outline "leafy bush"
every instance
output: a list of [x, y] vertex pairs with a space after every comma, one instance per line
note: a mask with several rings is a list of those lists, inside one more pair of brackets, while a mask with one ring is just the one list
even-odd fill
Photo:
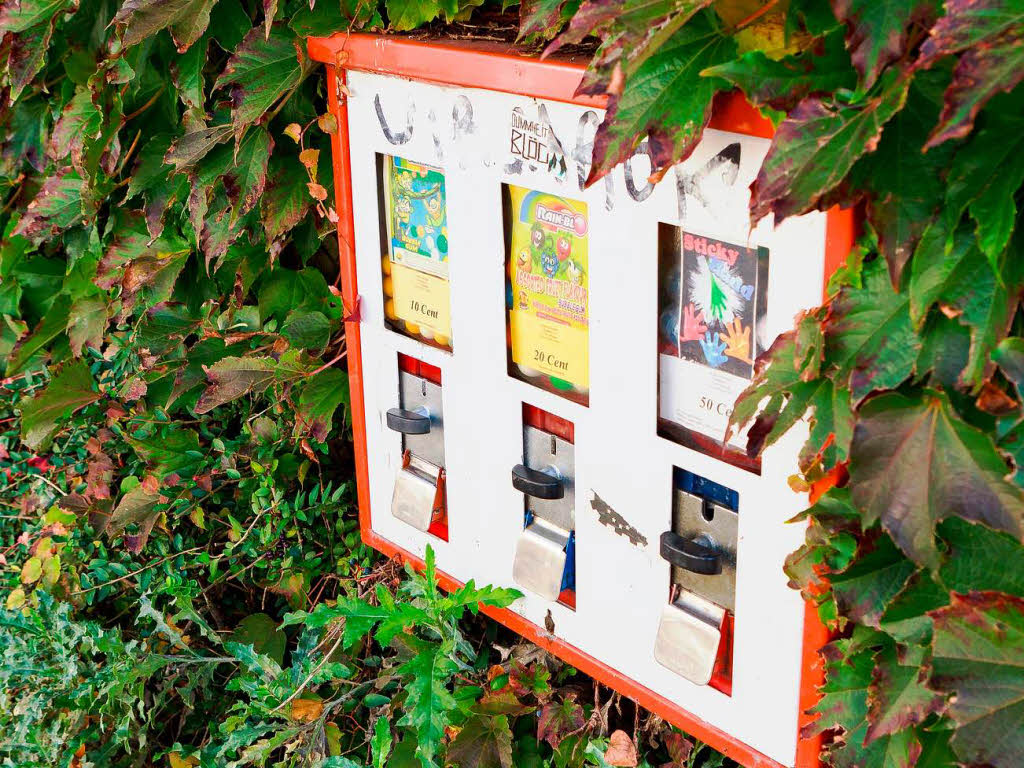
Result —
[[[335, 127], [301, 38], [353, 27], [408, 29], [435, 19], [464, 20], [481, 1], [296, 2], [221, 0], [2, 0], [0, 11], [4, 133], [0, 138], [0, 352], [6, 359], [0, 410], [0, 546], [5, 608], [0, 621], [0, 755], [6, 765], [394, 765], [717, 765], [723, 759], [649, 718], [637, 728], [630, 705], [478, 619], [458, 620], [478, 600], [503, 605], [512, 595], [487, 588], [440, 596], [431, 574], [402, 576], [359, 544], [346, 438], [347, 390], [333, 226], [328, 135]], [[751, 216], [783, 218], [836, 204], [857, 204], [867, 215], [862, 245], [832, 281], [829, 301], [776, 343], [734, 417], [752, 424], [753, 454], [808, 415], [812, 426], [793, 486], [813, 489], [807, 541], [786, 568], [839, 635], [826, 650], [828, 677], [815, 728], [835, 733], [828, 759], [836, 766], [1013, 764], [1024, 751], [1019, 673], [1024, 651], [1020, 381], [1024, 378], [1020, 214], [1024, 18], [1015, 0], [901, 0], [881, 6], [857, 0], [683, 0], [673, 3], [531, 0], [521, 7], [521, 39], [552, 51], [595, 35], [600, 43], [582, 88], [609, 96], [609, 112], [596, 137], [590, 183], [631, 154], [645, 135], [657, 177], [696, 146], [717, 93], [737, 86], [779, 126], [751, 199]]]

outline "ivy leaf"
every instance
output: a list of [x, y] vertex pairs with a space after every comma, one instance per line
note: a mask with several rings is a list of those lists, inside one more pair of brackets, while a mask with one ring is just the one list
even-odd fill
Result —
[[247, 132], [236, 152], [234, 166], [224, 177], [224, 183], [228, 198], [234, 208], [233, 218], [243, 215], [254, 207], [263, 193], [267, 178], [267, 166], [274, 143], [268, 131], [262, 127], [255, 127]]
[[788, 111], [792, 109], [805, 97], [856, 87], [856, 76], [843, 43], [842, 31], [837, 28], [807, 50], [777, 58], [770, 57], [760, 50], [750, 50], [737, 59], [704, 70], [700, 75], [722, 78], [743, 91], [749, 101], [755, 106]]
[[1020, 651], [1024, 646], [1024, 599], [992, 592], [975, 592], [964, 596], [954, 594], [952, 604], [932, 613], [934, 624], [932, 685], [939, 690], [952, 694], [947, 714], [959, 725], [950, 742], [963, 763], [1009, 768], [1017, 766], [1024, 751], [1024, 659]]
[[30, 335], [17, 341], [7, 359], [6, 376], [12, 376], [22, 371], [35, 355], [42, 351], [56, 338], [64, 333], [69, 322], [70, 314], [70, 306], [66, 301], [62, 301], [48, 311]]
[[836, 369], [835, 380], [839, 385], [848, 382], [853, 402], [857, 403], [874, 390], [895, 388], [912, 374], [922, 342], [912, 326], [907, 295], [894, 290], [883, 262], [876, 260], [865, 265], [862, 274], [863, 288], [849, 286], [841, 290], [832, 303], [831, 322], [827, 328], [825, 360]]
[[668, 39], [627, 77], [621, 93], [609, 92], [606, 115], [595, 136], [593, 161], [587, 181], [588, 185], [606, 175], [614, 166], [628, 158], [645, 134], [648, 138], [649, 152], [654, 169], [665, 169], [689, 156], [697, 144], [710, 117], [712, 101], [716, 92], [726, 87], [725, 81], [712, 77], [699, 77], [699, 72], [735, 57], [736, 43], [732, 38], [713, 29], [708, 20], [699, 15]]
[[93, 296], [76, 300], [71, 306], [67, 328], [72, 353], [77, 357], [81, 357], [85, 346], [99, 351], [102, 344], [108, 320], [108, 304], [104, 297]]
[[923, 43], [917, 67], [928, 68], [947, 55], [962, 52], [955, 66], [952, 81], [945, 92], [943, 112], [925, 148], [933, 147], [951, 139], [964, 137], [970, 133], [975, 117], [983, 105], [1000, 91], [1011, 91], [1024, 77], [1024, 12], [1016, 0], [946, 0], [944, 14], [932, 28], [929, 38]]
[[264, 613], [257, 613], [245, 617], [239, 622], [231, 636], [230, 641], [242, 645], [251, 645], [256, 653], [268, 656], [276, 662], [279, 666], [283, 664], [287, 640], [285, 633], [277, 627], [277, 623], [271, 617]]
[[80, 222], [85, 214], [85, 204], [83, 198], [83, 180], [73, 168], [65, 167], [45, 180], [37, 195], [28, 205], [13, 234], [24, 236], [37, 244], [45, 239], [53, 237], [64, 230]]
[[414, 29], [443, 15], [449, 23], [459, 12], [459, 0], [386, 0], [386, 5], [390, 27], [396, 31], [406, 31]]
[[848, 105], [827, 98], [813, 97], [803, 99], [779, 126], [757, 177], [751, 187], [750, 212], [754, 223], [770, 213], [774, 213], [776, 225], [789, 216], [802, 214], [814, 209], [846, 176], [857, 159], [876, 148], [884, 125], [904, 106], [911, 78], [891, 70], [881, 80], [874, 94], [857, 103]]
[[63, 366], [42, 391], [21, 403], [21, 434], [23, 442], [33, 450], [44, 451], [48, 448], [55, 434], [72, 413], [98, 400], [101, 396], [94, 390], [92, 376], [87, 365], [81, 361], [74, 361]]
[[998, 257], [1007, 245], [1014, 227], [1017, 213], [1014, 196], [1024, 181], [1024, 119], [1022, 99], [997, 101], [984, 114], [985, 121], [981, 129], [973, 133], [969, 141], [956, 152], [947, 182], [947, 202], [945, 213], [951, 228], [956, 226], [964, 210], [968, 209], [976, 224], [978, 245], [995, 268], [998, 263]]
[[852, 621], [878, 628], [880, 618], [894, 598], [901, 592], [912, 574], [917, 570], [917, 566], [906, 558], [886, 535], [878, 537], [871, 546], [845, 569], [832, 575], [831, 582], [834, 596], [840, 613]]
[[482, 716], [477, 715], [470, 718], [451, 742], [446, 753], [446, 759], [462, 768], [513, 768], [512, 735], [507, 716], [503, 715]]
[[922, 569], [912, 576], [905, 587], [888, 606], [879, 623], [880, 628], [897, 642], [906, 645], [920, 645], [929, 643], [931, 638], [932, 624], [929, 612], [949, 603], [949, 591], [933, 579], [929, 571]]
[[267, 242], [272, 243], [288, 232], [306, 217], [313, 201], [308, 192], [304, 175], [294, 172], [297, 160], [279, 159], [278, 152], [271, 157], [269, 165], [268, 182], [260, 199], [260, 211]]
[[525, 43], [532, 43], [551, 39], [559, 32], [580, 6], [580, 0], [520, 0], [520, 19], [518, 41]]
[[936, 221], [923, 234], [912, 263], [909, 288], [911, 313], [919, 323], [928, 309], [936, 302], [948, 313], [953, 314], [970, 329], [971, 343], [966, 366], [960, 376], [962, 383], [977, 387], [984, 376], [990, 353], [1005, 334], [1010, 321], [1012, 299], [1007, 290], [1006, 280], [1011, 277], [1001, 269], [998, 274], [977, 246], [975, 238], [961, 230], [955, 236], [951, 246], [947, 245], [946, 229]]
[[287, 93], [297, 87], [311, 69], [306, 53], [284, 26], [274, 25], [268, 38], [261, 27], [254, 27], [235, 50], [226, 67], [214, 84], [215, 88], [230, 86], [232, 106], [232, 123], [236, 139], [240, 138], [248, 126], [259, 120]]
[[323, 351], [330, 337], [330, 321], [322, 312], [300, 310], [290, 312], [286, 317], [281, 329], [281, 334], [295, 346], [315, 352]]
[[437, 753], [444, 736], [444, 730], [449, 722], [448, 714], [458, 704], [447, 688], [448, 681], [458, 668], [456, 663], [441, 645], [425, 643], [423, 649], [398, 669], [400, 674], [410, 676], [411, 680], [405, 686], [406, 695], [405, 713], [396, 725], [412, 728], [417, 734], [416, 753], [424, 767], [429, 765]]
[[163, 163], [174, 166], [175, 170], [181, 170], [191, 167], [208, 154], [214, 147], [230, 138], [232, 134], [232, 124], [222, 124], [214, 126], [200, 128], [187, 133], [172, 143], [163, 158]]
[[[758, 360], [757, 372], [751, 384], [736, 401], [730, 423], [740, 428], [755, 418], [748, 434], [747, 454], [754, 456], [775, 442], [812, 409], [811, 432], [800, 456], [800, 468], [807, 469], [824, 449], [823, 462], [828, 468], [845, 459], [853, 431], [853, 417], [848, 390], [833, 385], [832, 380], [825, 376], [807, 377], [801, 369], [796, 352], [796, 335], [791, 332], [779, 336], [768, 351]], [[801, 328], [808, 324], [820, 324], [816, 317], [810, 316], [801, 321]]]
[[342, 423], [346, 420], [349, 401], [348, 377], [346, 372], [336, 368], [328, 368], [312, 377], [304, 387], [299, 397], [296, 409], [295, 434], [309, 433], [317, 442], [325, 442], [331, 428], [334, 414], [339, 405], [346, 405], [346, 411], [342, 415]]
[[209, 25], [211, 11], [217, 0], [125, 0], [112, 22], [123, 27], [123, 42], [126, 47], [134, 46], [153, 36], [162, 29], [168, 28], [179, 53], [183, 53], [201, 37]]
[[1024, 599], [1024, 548], [1013, 537], [1001, 532], [957, 518], [949, 518], [940, 524], [938, 530], [948, 549], [948, 554], [939, 571], [939, 576], [943, 584], [950, 590], [961, 593], [976, 591], [998, 591]]
[[72, 98], [64, 108], [51, 133], [48, 151], [52, 159], [60, 161], [70, 157], [75, 168], [82, 168], [84, 147], [87, 139], [95, 138], [101, 133], [102, 117], [92, 98], [90, 90], [85, 87], [79, 87]]
[[831, 4], [837, 18], [847, 25], [847, 45], [850, 49], [853, 64], [861, 75], [863, 90], [870, 89], [886, 66], [902, 57], [906, 51], [909, 26], [916, 24], [925, 26], [935, 17], [937, 9], [935, 0], [839, 0], [832, 0]]
[[938, 148], [926, 153], [920, 151], [939, 113], [944, 80], [940, 73], [918, 73], [911, 84], [905, 106], [885, 127], [876, 151], [863, 156], [853, 167], [843, 188], [862, 190], [866, 202], [867, 216], [878, 238], [878, 248], [887, 260], [893, 285], [899, 285], [905, 266], [909, 261], [922, 234], [935, 216], [946, 194], [944, 179], [952, 158], [953, 146]]
[[270, 357], [227, 357], [215, 363], [206, 370], [209, 385], [200, 397], [194, 409], [197, 414], [203, 414], [221, 405], [251, 393], [262, 394], [275, 381], [278, 362]]
[[5, 0], [0, 6], [0, 32], [22, 33], [30, 30], [35, 27], [48, 23], [59, 14], [64, 12], [73, 4], [73, 0]]
[[942, 711], [946, 698], [925, 687], [930, 670], [924, 663], [924, 650], [917, 647], [900, 659], [894, 645], [887, 645], [876, 655], [872, 683], [869, 692], [869, 724], [866, 735], [866, 743], [870, 743], [881, 737], [895, 734], [900, 731], [922, 723], [930, 714]]
[[948, 517], [957, 516], [980, 522], [1021, 538], [1024, 494], [1005, 480], [1009, 469], [988, 435], [961, 420], [942, 393], [927, 392], [911, 397], [893, 393], [877, 396], [862, 406], [850, 451], [850, 488], [855, 503], [862, 509], [866, 527], [879, 520], [899, 547], [915, 562], [935, 569], [939, 564], [939, 554], [935, 542], [935, 524]]
[[104, 532], [113, 540], [124, 534], [130, 524], [138, 529], [134, 534], [125, 534], [124, 539], [126, 548], [137, 555], [145, 547], [149, 536], [160, 514], [157, 508], [161, 501], [161, 496], [158, 490], [153, 487], [156, 483], [143, 482], [124, 494], [112, 512]]
[[193, 429], [174, 428], [161, 430], [149, 438], [127, 438], [129, 442], [141, 459], [151, 466], [155, 475], [162, 479], [171, 473], [189, 477], [196, 471], [203, 454], [200, 450], [198, 435]]
[[537, 728], [537, 739], [547, 741], [553, 749], [558, 749], [560, 743], [568, 734], [579, 731], [583, 728], [585, 721], [584, 711], [573, 695], [566, 695], [561, 701], [548, 703], [540, 711]]

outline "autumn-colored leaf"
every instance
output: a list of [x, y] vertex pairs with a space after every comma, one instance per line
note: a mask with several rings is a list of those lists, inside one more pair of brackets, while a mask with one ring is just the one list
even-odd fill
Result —
[[301, 723], [308, 723], [316, 721], [322, 713], [325, 705], [321, 699], [304, 698], [300, 697], [292, 700], [290, 710], [290, 717], [293, 721]]
[[863, 511], [866, 526], [879, 520], [901, 549], [915, 562], [934, 568], [940, 563], [935, 538], [935, 524], [948, 517], [959, 516], [1005, 531], [1020, 539], [1024, 522], [1024, 494], [1005, 479], [1010, 470], [987, 434], [964, 422], [953, 410], [945, 395], [930, 392], [911, 397], [893, 393], [875, 397], [863, 406], [851, 446], [850, 487], [854, 500]]
[[931, 30], [929, 38], [923, 43], [917, 66], [930, 67], [944, 57], [959, 52], [952, 80], [946, 91], [944, 109], [926, 147], [932, 147], [951, 139], [964, 137], [970, 132], [978, 111], [994, 96], [1001, 91], [1011, 91], [1024, 77], [1024, 14], [1016, 0], [946, 0], [943, 15]]
[[837, 17], [847, 25], [847, 44], [850, 49], [853, 64], [861, 74], [863, 89], [869, 89], [886, 66], [902, 58], [906, 53], [909, 29], [915, 24], [924, 26], [937, 15], [937, 0], [840, 0], [832, 0], [831, 4]]
[[79, 360], [64, 364], [44, 389], [21, 404], [22, 440], [33, 450], [45, 450], [64, 421], [75, 411], [98, 400], [101, 396], [94, 389], [92, 376], [87, 365]]
[[604, 755], [604, 760], [611, 766], [620, 766], [626, 768], [635, 768], [638, 764], [638, 756], [636, 747], [628, 735], [623, 730], [617, 730], [610, 733], [609, 743]]
[[961, 761], [972, 765], [991, 765], [997, 768], [1015, 768], [1024, 752], [1024, 730], [1020, 727], [1024, 714], [1024, 629], [1024, 599], [993, 592], [976, 592], [966, 595], [954, 595], [951, 605], [932, 612], [934, 624], [932, 687], [951, 695], [948, 712], [958, 726], [950, 741]]

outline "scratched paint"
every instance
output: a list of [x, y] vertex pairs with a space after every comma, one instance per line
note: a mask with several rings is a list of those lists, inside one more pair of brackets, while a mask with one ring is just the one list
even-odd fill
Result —
[[597, 514], [599, 523], [610, 528], [618, 535], [627, 538], [631, 544], [643, 548], [648, 546], [648, 540], [620, 514], [607, 504], [592, 488], [591, 506]]
[[375, 110], [382, 132], [390, 144], [395, 145], [400, 145], [408, 143], [413, 135], [413, 126], [415, 111], [415, 104], [410, 101], [407, 111], [406, 120], [406, 128], [397, 131], [393, 130], [386, 119], [381, 101], [380, 94], [374, 95], [374, 104]]

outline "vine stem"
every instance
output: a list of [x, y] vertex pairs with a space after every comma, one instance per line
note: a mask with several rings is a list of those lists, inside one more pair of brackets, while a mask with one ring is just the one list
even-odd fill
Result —
[[191, 549], [169, 555], [157, 561], [111, 581], [107, 582], [85, 589], [76, 590], [70, 594], [77, 595], [84, 594], [119, 582], [125, 580], [174, 558], [203, 550], [205, 547], [196, 547]]

